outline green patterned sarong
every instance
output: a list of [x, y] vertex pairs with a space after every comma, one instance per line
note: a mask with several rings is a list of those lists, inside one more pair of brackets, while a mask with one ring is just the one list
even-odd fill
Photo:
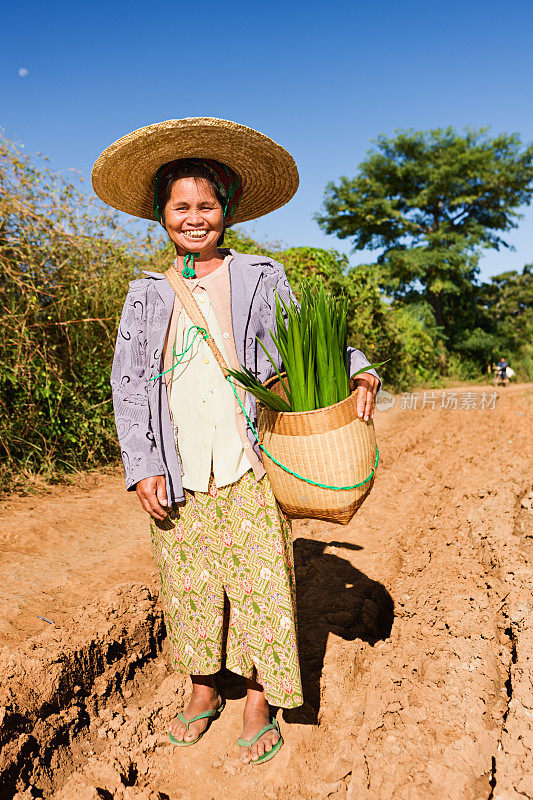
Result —
[[264, 688], [266, 698], [273, 705], [289, 708], [301, 705], [303, 701], [298, 654], [295, 591], [291, 524], [278, 505], [266, 475], [258, 482], [250, 470], [234, 483], [218, 489], [211, 475], [208, 492], [185, 490], [185, 504], [174, 505], [168, 519], [162, 523], [151, 520], [152, 549], [160, 572], [162, 601], [173, 667], [182, 672], [207, 675], [215, 673], [222, 667], [224, 591], [229, 599], [230, 613], [226, 652], [226, 668], [247, 678], [255, 677]]

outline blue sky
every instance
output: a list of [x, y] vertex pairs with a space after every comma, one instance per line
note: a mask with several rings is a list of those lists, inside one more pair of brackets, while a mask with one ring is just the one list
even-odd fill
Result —
[[[236, 2], [168, 3], [112, 2], [73, 3], [48, 1], [5, 5], [2, 14], [3, 40], [0, 56], [1, 128], [31, 153], [42, 152], [49, 156], [53, 170], [77, 169], [88, 178], [94, 160], [108, 144], [131, 130], [160, 120], [190, 116], [213, 116], [240, 121], [269, 135], [292, 152], [301, 173], [300, 189], [290, 204], [260, 220], [245, 225], [244, 230], [262, 241], [329, 247], [350, 252], [350, 243], [322, 233], [312, 216], [321, 206], [326, 181], [354, 174], [375, 136], [402, 128], [457, 127], [490, 125], [493, 133], [518, 131], [524, 143], [533, 142], [532, 64], [533, 2], [523, 0], [429, 3], [416, 0], [369, 2]], [[481, 278], [533, 261], [533, 212], [528, 208], [518, 230], [509, 236], [517, 251], [487, 252], [481, 263]], [[374, 260], [373, 254], [357, 253], [349, 258], [353, 264]]]

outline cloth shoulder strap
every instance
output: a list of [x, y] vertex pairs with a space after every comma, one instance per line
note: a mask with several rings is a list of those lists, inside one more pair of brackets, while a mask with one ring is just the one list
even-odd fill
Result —
[[164, 274], [194, 325], [204, 328], [207, 333], [206, 341], [212, 352], [224, 376], [227, 377], [229, 373], [227, 365], [223, 356], [209, 330], [207, 322], [204, 316], [186, 284], [183, 278], [178, 271], [171, 267]]

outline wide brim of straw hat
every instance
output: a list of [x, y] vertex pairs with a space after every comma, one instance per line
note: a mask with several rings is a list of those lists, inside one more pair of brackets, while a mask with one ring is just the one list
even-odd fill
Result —
[[262, 133], [239, 123], [211, 117], [194, 117], [164, 121], [138, 129], [120, 138], [104, 150], [94, 164], [91, 175], [92, 186], [98, 197], [111, 206], [132, 215], [151, 220], [155, 220], [153, 204], [156, 173], [160, 166], [172, 160], [184, 158], [213, 158], [232, 168], [242, 179], [242, 196], [231, 224], [256, 219], [286, 204], [296, 192], [299, 182], [298, 170], [294, 159], [284, 148]]

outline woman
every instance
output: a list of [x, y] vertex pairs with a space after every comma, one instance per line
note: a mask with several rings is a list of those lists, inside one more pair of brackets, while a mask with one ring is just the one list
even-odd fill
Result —
[[[268, 329], [275, 329], [275, 290], [286, 300], [295, 299], [282, 266], [270, 258], [246, 255], [221, 248], [227, 225], [257, 218], [289, 201], [298, 187], [298, 171], [291, 156], [268, 137], [236, 123], [208, 117], [166, 121], [130, 133], [105, 150], [94, 165], [92, 179], [96, 193], [111, 205], [136, 216], [159, 220], [176, 248], [172, 275], [145, 272], [146, 277], [131, 282], [120, 324], [111, 377], [116, 421], [128, 490], [136, 490], [143, 508], [150, 514], [153, 551], [160, 571], [162, 601], [174, 668], [192, 675], [192, 695], [187, 706], [170, 727], [170, 740], [181, 746], [195, 743], [225, 707], [214, 680], [222, 665], [224, 600], [227, 596], [230, 608], [225, 657], [226, 668], [246, 677], [247, 693], [240, 744], [242, 762], [257, 764], [272, 758], [284, 741], [269, 706], [292, 708], [303, 703], [298, 657], [294, 574], [290, 523], [275, 501], [254, 435], [208, 346], [174, 293], [171, 283], [183, 279], [206, 319], [209, 330], [230, 368], [248, 367], [264, 382], [274, 370], [255, 339], [259, 337], [271, 353], [277, 352]], [[374, 400], [381, 381], [373, 369], [352, 380], [352, 390], [358, 391], [358, 412], [365, 420], [373, 416]], [[351, 375], [369, 363], [361, 352], [350, 347]], [[255, 399], [240, 389], [240, 395], [252, 424], [257, 420]]]

